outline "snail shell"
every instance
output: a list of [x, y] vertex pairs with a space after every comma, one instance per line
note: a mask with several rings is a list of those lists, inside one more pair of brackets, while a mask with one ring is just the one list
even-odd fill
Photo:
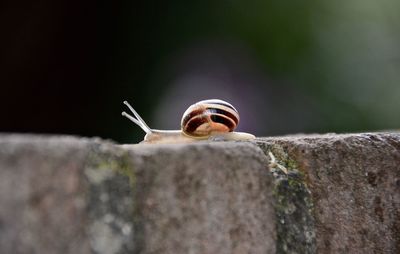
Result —
[[204, 137], [208, 137], [213, 134], [217, 133], [232, 132], [237, 126], [240, 120], [238, 111], [229, 103], [222, 100], [216, 99], [211, 99], [209, 100], [204, 100], [196, 103], [190, 106], [184, 113], [181, 122], [181, 128], [184, 134], [188, 136], [197, 138]]

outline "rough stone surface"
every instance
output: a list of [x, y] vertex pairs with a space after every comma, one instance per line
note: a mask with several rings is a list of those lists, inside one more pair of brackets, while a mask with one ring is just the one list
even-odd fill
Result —
[[[384, 133], [307, 135], [267, 138], [260, 138], [251, 143], [223, 142], [165, 145], [117, 145], [106, 141], [64, 136], [0, 135], [0, 253], [218, 253], [400, 253], [400, 133]], [[272, 163], [270, 153], [276, 158], [276, 163]], [[287, 168], [288, 174], [283, 171], [281, 165]]]
[[272, 205], [272, 179], [268, 171], [266, 159], [261, 150], [253, 144], [245, 143], [206, 143], [187, 145], [160, 145], [154, 146], [150, 149], [142, 145], [132, 146], [130, 152], [137, 170], [136, 180], [137, 188], [136, 198], [137, 206], [138, 231], [143, 233], [138, 245], [141, 252], [148, 253], [274, 253], [275, 247], [275, 226], [274, 211]]
[[0, 137], [0, 253], [89, 253], [89, 243], [84, 240], [86, 216], [84, 210], [84, 198], [85, 182], [82, 176], [82, 167], [87, 149], [87, 142], [67, 137], [51, 138], [12, 135]]
[[142, 145], [124, 146], [116, 145], [96, 139], [80, 139], [72, 137], [52, 137], [24, 135], [1, 135], [0, 143], [0, 253], [274, 253], [276, 238], [272, 193], [273, 186], [265, 155], [256, 145], [247, 143], [203, 143], [183, 145]]
[[[304, 176], [304, 183], [311, 193], [313, 205], [313, 214], [315, 221], [316, 249], [318, 253], [400, 253], [400, 133], [367, 133], [363, 134], [336, 135], [332, 134], [324, 135], [296, 136], [260, 139], [259, 144], [265, 152], [272, 151], [279, 155], [279, 161], [289, 169], [288, 180], [292, 179], [291, 174], [300, 171]], [[286, 231], [289, 235], [295, 229], [290, 227]]]

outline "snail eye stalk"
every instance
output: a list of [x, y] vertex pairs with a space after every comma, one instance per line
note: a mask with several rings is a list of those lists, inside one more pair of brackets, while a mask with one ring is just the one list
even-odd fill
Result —
[[140, 127], [145, 132], [148, 134], [152, 133], [152, 131], [151, 129], [140, 116], [134, 109], [127, 101], [122, 102], [128, 107], [133, 114], [135, 116], [130, 115], [124, 111], [123, 113], [122, 111], [122, 116], [126, 117], [127, 118]]

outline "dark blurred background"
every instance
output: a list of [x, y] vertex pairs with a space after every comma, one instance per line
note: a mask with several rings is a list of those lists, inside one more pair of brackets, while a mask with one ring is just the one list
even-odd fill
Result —
[[142, 131], [119, 115], [125, 108], [121, 101], [127, 100], [135, 107], [151, 127], [161, 129], [178, 129], [181, 115], [189, 105], [201, 99], [218, 98], [230, 101], [241, 113], [240, 129], [260, 136], [318, 132], [352, 132], [397, 129], [400, 125], [400, 0], [302, 1], [142, 1], [42, 1], [12, 1], [0, 4], [0, 132], [57, 133], [96, 136], [126, 143], [139, 142], [144, 136]]

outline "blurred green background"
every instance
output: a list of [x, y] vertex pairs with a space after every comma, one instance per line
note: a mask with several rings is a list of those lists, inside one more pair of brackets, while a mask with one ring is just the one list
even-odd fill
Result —
[[298, 133], [354, 132], [397, 129], [400, 125], [400, 2], [395, 0], [301, 1], [100, 1], [55, 1], [46, 0], [28, 2], [12, 1], [2, 4], [0, 11], [1, 40], [0, 71], [0, 132], [60, 133], [102, 137], [125, 143], [133, 143], [142, 140], [144, 133], [120, 115], [125, 108], [121, 101], [128, 100], [148, 123], [151, 127], [159, 129], [178, 129], [181, 115], [190, 104], [202, 99], [219, 98], [231, 102], [241, 113], [240, 130], [264, 136]]

